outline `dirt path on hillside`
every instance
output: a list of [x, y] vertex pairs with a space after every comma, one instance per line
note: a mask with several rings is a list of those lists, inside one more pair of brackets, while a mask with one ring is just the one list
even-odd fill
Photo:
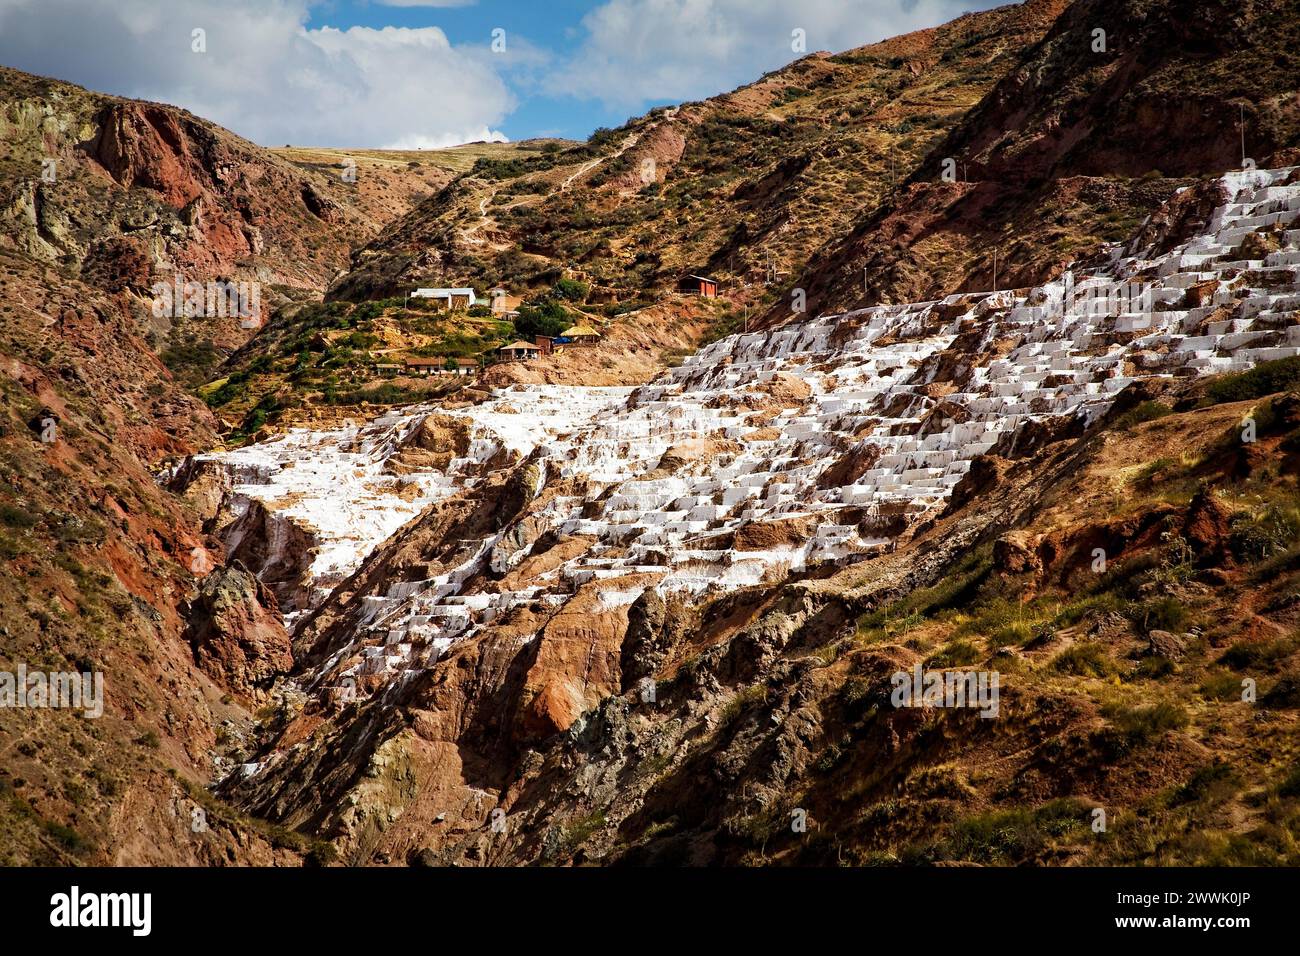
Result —
[[[566, 192], [573, 183], [602, 163], [616, 159], [639, 143], [644, 136], [658, 128], [663, 121], [673, 119], [677, 114], [678, 106], [664, 111], [663, 117], [639, 132], [629, 133], [615, 153], [586, 162], [562, 181], [557, 192]], [[485, 245], [489, 241], [481, 235], [499, 228], [495, 215], [489, 213], [488, 208], [500, 190], [501, 184], [485, 183], [486, 194], [479, 198], [477, 210], [478, 220], [460, 234], [460, 241], [469, 245]], [[501, 211], [509, 210], [521, 205], [539, 204], [546, 196], [534, 196], [521, 198], [500, 207]], [[497, 252], [510, 248], [509, 243], [498, 243], [493, 246]]]

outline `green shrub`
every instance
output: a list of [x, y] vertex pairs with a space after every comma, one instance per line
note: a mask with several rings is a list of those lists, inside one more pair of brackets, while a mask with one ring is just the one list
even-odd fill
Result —
[[557, 336], [573, 323], [571, 314], [556, 300], [545, 299], [536, 304], [524, 303], [519, 307], [519, 314], [514, 323], [516, 331], [522, 336], [529, 338], [538, 335]]
[[1225, 375], [1213, 381], [1207, 388], [1207, 397], [1213, 405], [1255, 399], [1279, 392], [1300, 388], [1300, 356], [1294, 356], [1260, 364], [1244, 372]]
[[1258, 514], [1240, 514], [1234, 516], [1231, 527], [1230, 547], [1238, 559], [1251, 562], [1262, 561], [1276, 554], [1284, 553], [1300, 540], [1300, 508], [1273, 504]]
[[1264, 641], [1239, 641], [1226, 650], [1219, 660], [1220, 663], [1236, 671], [1257, 670], [1270, 670], [1276, 667], [1279, 662], [1288, 657], [1296, 650], [1297, 642], [1295, 637]]
[[720, 715], [719, 726], [724, 728], [731, 723], [752, 705], [760, 701], [765, 703], [767, 698], [767, 688], [762, 682], [747, 687], [739, 691], [724, 707]]
[[0, 522], [9, 527], [19, 529], [27, 529], [35, 526], [40, 520], [39, 516], [20, 507], [8, 504], [0, 505]]
[[1114, 705], [1103, 709], [1103, 715], [1107, 717], [1117, 729], [1123, 733], [1132, 741], [1142, 741], [1151, 739], [1167, 731], [1180, 729], [1188, 724], [1188, 717], [1184, 709], [1178, 704], [1166, 700], [1153, 705], [1137, 707]]
[[1296, 765], [1289, 773], [1279, 784], [1276, 789], [1277, 796], [1287, 798], [1293, 798], [1300, 797], [1300, 765]]
[[1105, 677], [1112, 672], [1113, 665], [1103, 646], [1098, 642], [1076, 644], [1065, 650], [1052, 660], [1049, 666], [1056, 673], [1077, 676]]
[[1068, 837], [1086, 832], [1089, 825], [1089, 808], [1082, 801], [1066, 798], [1051, 801], [1037, 808], [1019, 808], [997, 811], [966, 818], [955, 825], [947, 839], [941, 843], [938, 852], [940, 857], [989, 864], [1021, 863], [1032, 860], [1044, 851], [1055, 838]]
[[590, 292], [589, 284], [581, 281], [567, 278], [562, 278], [556, 282], [551, 291], [551, 295], [556, 299], [578, 303], [585, 302]]
[[46, 833], [70, 851], [76, 854], [82, 854], [92, 849], [92, 843], [74, 829], [65, 825], [52, 821], [47, 820], [42, 822], [42, 827]]
[[1173, 795], [1173, 802], [1177, 804], [1201, 802], [1208, 800], [1220, 800], [1239, 789], [1240, 781], [1235, 771], [1228, 763], [1216, 762], [1197, 770], [1188, 781], [1178, 788]]
[[1206, 677], [1198, 687], [1199, 692], [1208, 699], [1223, 701], [1240, 700], [1242, 692], [1241, 679], [1237, 676], [1231, 673], [1223, 671], [1216, 671]]
[[944, 668], [959, 667], [972, 664], [981, 659], [981, 652], [974, 644], [964, 640], [957, 640], [949, 644], [927, 660], [926, 666], [932, 668]]
[[1128, 611], [1128, 617], [1146, 632], [1153, 630], [1162, 630], [1179, 633], [1185, 630], [1189, 617], [1188, 611], [1179, 600], [1171, 596], [1166, 596], [1131, 605]]

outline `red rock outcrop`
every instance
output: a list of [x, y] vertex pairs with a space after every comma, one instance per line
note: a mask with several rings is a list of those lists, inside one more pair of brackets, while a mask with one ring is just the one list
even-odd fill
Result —
[[189, 610], [189, 627], [186, 633], [199, 666], [226, 686], [247, 698], [254, 698], [279, 675], [289, 671], [293, 664], [289, 635], [282, 624], [274, 595], [243, 567], [237, 564], [219, 569], [205, 577]]

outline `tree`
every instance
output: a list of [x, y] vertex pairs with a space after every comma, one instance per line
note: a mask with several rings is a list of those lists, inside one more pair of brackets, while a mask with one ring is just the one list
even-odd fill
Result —
[[529, 337], [538, 335], [557, 336], [572, 323], [571, 314], [559, 303], [552, 299], [544, 299], [536, 304], [528, 303], [522, 304], [519, 309], [519, 315], [514, 324], [517, 332], [522, 336]]
[[554, 298], [574, 302], [585, 302], [590, 290], [589, 284], [578, 280], [562, 278], [555, 283], [552, 289], [551, 294]]

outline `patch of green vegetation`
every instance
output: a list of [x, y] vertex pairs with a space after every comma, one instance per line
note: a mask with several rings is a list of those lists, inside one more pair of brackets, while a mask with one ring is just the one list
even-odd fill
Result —
[[1284, 660], [1295, 652], [1300, 641], [1294, 636], [1263, 641], [1240, 641], [1228, 648], [1220, 658], [1218, 662], [1238, 672], [1247, 671], [1274, 670]]
[[1079, 597], [1060, 607], [1052, 623], [1056, 629], [1073, 626], [1088, 617], [1121, 610], [1124, 605], [1122, 597], [1113, 590], [1109, 589], [1103, 584], [1101, 590]]
[[1113, 672], [1114, 666], [1103, 645], [1099, 642], [1077, 643], [1058, 655], [1051, 661], [1049, 667], [1054, 673], [1077, 676], [1086, 676], [1102, 678]]
[[380, 405], [395, 405], [414, 404], [428, 400], [442, 393], [447, 388], [439, 383], [426, 388], [404, 387], [388, 382], [368, 387], [343, 391], [328, 390], [324, 397], [327, 404], [349, 406], [365, 403]]
[[603, 811], [598, 809], [582, 816], [571, 818], [548, 828], [544, 836], [541, 854], [543, 861], [550, 863], [560, 862], [571, 856], [595, 833], [607, 825], [606, 817]]
[[1272, 503], [1259, 511], [1234, 514], [1231, 524], [1230, 548], [1239, 560], [1255, 563], [1287, 552], [1300, 541], [1300, 506]]
[[528, 338], [538, 335], [557, 336], [574, 323], [575, 317], [557, 299], [546, 297], [534, 303], [521, 303], [514, 325], [515, 330], [522, 336]]
[[1129, 604], [1126, 609], [1127, 616], [1146, 633], [1152, 630], [1161, 630], [1177, 633], [1185, 631], [1189, 623], [1191, 615], [1187, 608], [1174, 596], [1163, 596]]
[[1207, 675], [1198, 687], [1198, 691], [1206, 698], [1221, 701], [1240, 700], [1242, 693], [1242, 685], [1240, 677], [1225, 671], [1215, 671]]
[[1017, 808], [995, 811], [966, 818], [955, 824], [948, 836], [935, 847], [934, 856], [941, 860], [958, 860], [993, 865], [1019, 864], [1033, 861], [1054, 845], [1062, 842], [1069, 843], [1090, 833], [1090, 807], [1081, 800], [1065, 798], [1051, 801], [1035, 808]]
[[991, 548], [983, 547], [971, 552], [940, 582], [932, 586], [911, 591], [905, 596], [864, 614], [857, 621], [857, 632], [860, 640], [867, 642], [884, 640], [900, 635], [943, 612], [963, 607], [972, 599], [992, 571]]
[[925, 667], [939, 669], [966, 666], [977, 662], [983, 657], [979, 648], [969, 641], [957, 640], [948, 644], [941, 650], [930, 657], [926, 662]]
[[949, 763], [925, 767], [910, 774], [905, 785], [908, 791], [918, 798], [930, 799], [968, 800], [976, 795], [976, 791], [966, 780], [960, 768], [954, 764]]
[[50, 820], [43, 820], [41, 825], [44, 831], [66, 849], [77, 855], [83, 855], [93, 849], [93, 843], [73, 828]]
[[208, 380], [225, 358], [210, 338], [200, 339], [192, 335], [185, 339], [167, 346], [159, 355], [163, 363], [183, 386], [189, 389], [195, 389]]
[[1274, 791], [1277, 796], [1284, 798], [1300, 798], [1300, 764], [1296, 764], [1277, 785]]
[[1187, 726], [1189, 719], [1185, 710], [1179, 704], [1169, 701], [1162, 701], [1152, 705], [1131, 707], [1121, 704], [1112, 704], [1102, 708], [1102, 714], [1132, 743], [1147, 741], [1171, 730], [1177, 730]]
[[1215, 762], [1199, 769], [1182, 785], [1173, 794], [1171, 800], [1174, 804], [1221, 802], [1240, 789], [1241, 781], [1236, 771], [1226, 762]]
[[16, 505], [6, 504], [0, 505], [0, 523], [8, 527], [21, 530], [30, 529], [40, 522], [40, 516]]
[[1256, 399], [1279, 392], [1300, 388], [1300, 356], [1294, 356], [1258, 364], [1248, 371], [1224, 375], [1212, 381], [1206, 390], [1206, 396], [1209, 404], [1221, 404]]
[[1179, 462], [1171, 457], [1160, 457], [1143, 466], [1134, 473], [1132, 479], [1134, 484], [1141, 486], [1150, 486], [1155, 480], [1159, 476], [1178, 466]]
[[585, 282], [568, 278], [560, 278], [551, 289], [551, 295], [554, 299], [577, 303], [585, 302], [590, 292], [590, 285]]
[[760, 682], [740, 690], [724, 707], [719, 718], [719, 729], [727, 727], [752, 706], [761, 702], [766, 704], [767, 694], [767, 686]]

